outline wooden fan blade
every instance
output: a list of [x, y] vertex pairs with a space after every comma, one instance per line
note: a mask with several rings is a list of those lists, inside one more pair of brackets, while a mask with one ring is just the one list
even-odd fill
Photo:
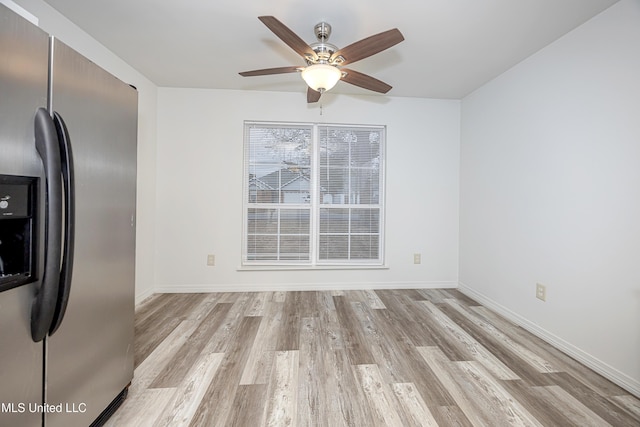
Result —
[[287, 67], [282, 67], [256, 70], [241, 72], [239, 74], [244, 77], [257, 76], [288, 73], [297, 72], [305, 67], [289, 66]]
[[340, 49], [331, 56], [330, 63], [340, 56], [344, 58], [343, 62], [338, 62], [338, 65], [344, 65], [355, 62], [373, 55], [389, 48], [403, 41], [404, 37], [398, 29], [393, 29], [374, 35], [354, 43], [344, 48]]
[[381, 93], [386, 93], [393, 87], [379, 80], [367, 75], [353, 70], [347, 69], [342, 68], [343, 76], [341, 80], [356, 86], [366, 89]]
[[291, 30], [276, 18], [272, 16], [261, 16], [257, 18], [262, 21], [271, 31], [296, 52], [304, 58], [314, 61], [318, 60], [318, 57], [315, 51], [305, 42]]
[[313, 103], [318, 102], [321, 96], [321, 92], [316, 91], [310, 87], [308, 87], [307, 94], [307, 102], [309, 103]]

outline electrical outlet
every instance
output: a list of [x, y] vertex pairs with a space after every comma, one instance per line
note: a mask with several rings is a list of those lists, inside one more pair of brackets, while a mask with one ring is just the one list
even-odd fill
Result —
[[539, 283], [537, 283], [536, 286], [536, 297], [541, 300], [544, 301], [546, 301], [546, 286], [543, 285]]
[[215, 255], [213, 254], [209, 254], [207, 257], [207, 266], [215, 266]]
[[419, 253], [415, 253], [414, 256], [414, 264], [421, 264], [421, 254]]

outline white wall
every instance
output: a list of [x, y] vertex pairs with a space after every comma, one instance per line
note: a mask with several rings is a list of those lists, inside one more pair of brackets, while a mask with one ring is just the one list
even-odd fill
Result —
[[[528, 327], [639, 395], [640, 391], [640, 0], [623, 0], [464, 99], [461, 116], [460, 284], [463, 290]], [[547, 302], [535, 299], [536, 281], [547, 286]]]
[[151, 82], [47, 4], [40, 0], [14, 0], [14, 2], [39, 19], [39, 27], [54, 36], [123, 81], [137, 87], [139, 96], [138, 101], [138, 158], [137, 213], [136, 284], [136, 300], [140, 300], [153, 293], [154, 281], [153, 263], [155, 222], [155, 156], [157, 96], [157, 87]]
[[[428, 287], [457, 285], [459, 122], [459, 101], [447, 101], [366, 96], [324, 95], [322, 114], [318, 105], [308, 106], [305, 99], [304, 83], [300, 81], [301, 93], [292, 93], [160, 88], [158, 100], [158, 154], [156, 264], [157, 292], [194, 291], [354, 288], [363, 287]], [[387, 125], [387, 164], [386, 259], [389, 269], [324, 271], [238, 271], [241, 261], [242, 224], [243, 120], [369, 124]], [[216, 254], [216, 267], [206, 267], [207, 253]], [[413, 265], [413, 253], [422, 253], [422, 265]]]

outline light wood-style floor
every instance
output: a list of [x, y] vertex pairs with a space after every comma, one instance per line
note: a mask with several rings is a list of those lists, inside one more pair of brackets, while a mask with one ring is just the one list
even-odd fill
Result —
[[135, 376], [127, 400], [108, 422], [107, 426], [248, 426], [364, 426], [580, 426], [640, 426], [640, 400], [523, 330], [454, 290], [377, 290], [373, 291], [351, 291], [184, 294], [157, 294], [139, 306], [136, 313]]

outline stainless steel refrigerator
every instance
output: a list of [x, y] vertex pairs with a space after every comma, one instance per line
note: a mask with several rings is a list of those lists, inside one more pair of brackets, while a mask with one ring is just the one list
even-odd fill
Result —
[[124, 397], [133, 375], [133, 338], [136, 172], [137, 92], [67, 46], [0, 4], [0, 426], [37, 426], [58, 427], [100, 425]]

